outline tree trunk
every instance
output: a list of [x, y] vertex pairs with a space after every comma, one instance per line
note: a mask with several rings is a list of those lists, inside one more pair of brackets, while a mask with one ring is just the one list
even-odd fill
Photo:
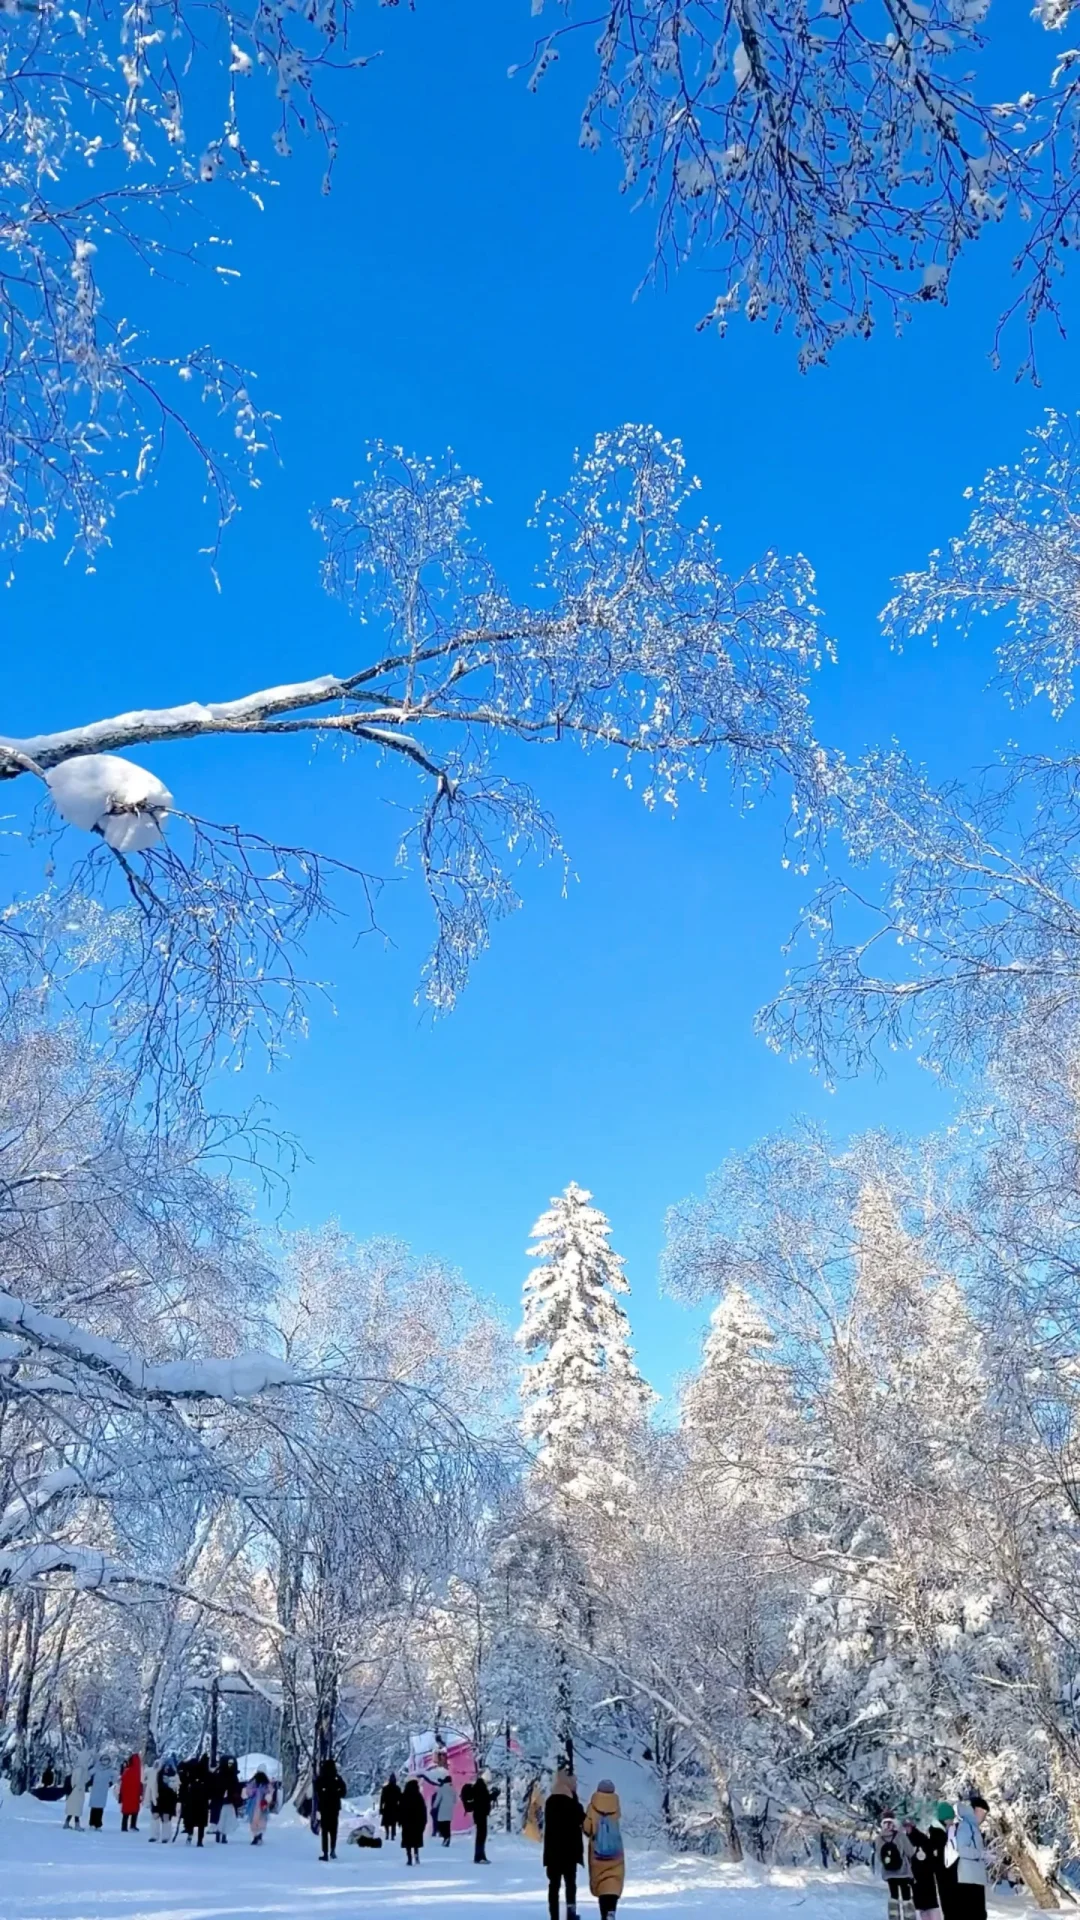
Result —
[[1010, 1859], [1018, 1870], [1025, 1886], [1040, 1909], [1051, 1910], [1060, 1908], [1060, 1900], [1035, 1860], [1030, 1843], [1019, 1828], [1003, 1820], [1000, 1825]]
[[31, 1761], [27, 1737], [38, 1652], [43, 1595], [31, 1591], [25, 1600], [23, 1614], [23, 1637], [20, 1681], [15, 1710], [13, 1750], [10, 1775], [12, 1795], [24, 1794], [30, 1785]]
[[737, 1824], [726, 1775], [718, 1768], [714, 1766], [713, 1771], [714, 1788], [716, 1792], [721, 1823], [727, 1844], [731, 1861], [738, 1863], [743, 1860], [744, 1854], [742, 1843]]
[[285, 1535], [280, 1546], [277, 1604], [278, 1619], [289, 1637], [283, 1639], [280, 1646], [279, 1663], [282, 1691], [281, 1749], [280, 1756], [283, 1800], [288, 1801], [296, 1791], [302, 1756], [298, 1719], [299, 1658], [297, 1644], [292, 1635], [298, 1619], [302, 1574], [302, 1564], [297, 1541]]

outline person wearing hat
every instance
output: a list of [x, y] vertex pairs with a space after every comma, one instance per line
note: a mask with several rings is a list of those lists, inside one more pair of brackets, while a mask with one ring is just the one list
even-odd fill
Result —
[[625, 1875], [625, 1856], [620, 1825], [621, 1807], [611, 1779], [602, 1779], [592, 1796], [585, 1814], [583, 1830], [589, 1841], [588, 1856], [590, 1887], [599, 1904], [601, 1920], [608, 1920], [615, 1912], [624, 1887]]
[[912, 1850], [906, 1833], [899, 1828], [894, 1815], [889, 1811], [883, 1815], [876, 1850], [878, 1869], [888, 1888], [888, 1920], [912, 1920], [913, 1911]]
[[586, 1813], [578, 1797], [576, 1782], [565, 1765], [556, 1771], [544, 1809], [543, 1824], [543, 1862], [548, 1880], [548, 1903], [550, 1920], [559, 1920], [560, 1890], [565, 1887], [567, 1920], [576, 1920], [577, 1872], [583, 1861], [582, 1828]]
[[959, 1920], [985, 1920], [990, 1858], [981, 1828], [989, 1810], [987, 1801], [974, 1792], [960, 1805], [951, 1837], [956, 1856], [956, 1913]]
[[[937, 1903], [943, 1920], [955, 1920], [957, 1903], [956, 1899], [957, 1873], [955, 1855], [950, 1839], [950, 1830], [956, 1818], [955, 1808], [950, 1802], [943, 1800], [936, 1803], [932, 1820], [928, 1823], [927, 1834], [930, 1842], [937, 1892]], [[950, 1858], [946, 1863], [947, 1850]]]

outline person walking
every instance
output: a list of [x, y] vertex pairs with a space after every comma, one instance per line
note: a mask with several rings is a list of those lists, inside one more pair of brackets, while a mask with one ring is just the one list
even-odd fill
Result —
[[490, 1815], [493, 1802], [492, 1792], [482, 1772], [478, 1771], [475, 1780], [463, 1787], [461, 1797], [462, 1807], [472, 1816], [475, 1836], [474, 1864], [489, 1864], [486, 1847]]
[[81, 1828], [82, 1813], [91, 1769], [90, 1757], [84, 1753], [76, 1757], [72, 1767], [65, 1804], [64, 1827]]
[[200, 1755], [182, 1764], [180, 1771], [180, 1810], [187, 1845], [191, 1844], [193, 1836], [197, 1836], [197, 1846], [202, 1848], [209, 1817], [210, 1791], [210, 1772], [207, 1757]]
[[888, 1920], [913, 1920], [913, 1887], [911, 1873], [911, 1849], [906, 1833], [899, 1828], [894, 1815], [889, 1811], [883, 1815], [876, 1848], [877, 1865], [881, 1876], [888, 1888]]
[[986, 1801], [979, 1794], [971, 1794], [967, 1801], [960, 1804], [951, 1834], [952, 1845], [956, 1855], [956, 1914], [959, 1920], [986, 1920], [986, 1897], [989, 1880], [990, 1858], [982, 1830], [989, 1809]]
[[178, 1790], [179, 1784], [178, 1776], [171, 1762], [165, 1761], [155, 1769], [153, 1796], [151, 1803], [151, 1842], [167, 1843], [173, 1839], [179, 1800]]
[[139, 1811], [142, 1803], [142, 1763], [138, 1753], [132, 1753], [120, 1773], [118, 1795], [121, 1814], [121, 1829], [124, 1833], [129, 1830], [137, 1831]]
[[908, 1842], [911, 1870], [913, 1907], [918, 1920], [939, 1920], [938, 1898], [934, 1856], [934, 1843], [928, 1831], [923, 1831], [912, 1820], [905, 1820], [902, 1825]]
[[245, 1810], [251, 1829], [253, 1846], [262, 1844], [268, 1823], [272, 1794], [268, 1776], [260, 1769], [255, 1774], [245, 1791]]
[[583, 1830], [589, 1841], [588, 1856], [590, 1887], [599, 1904], [601, 1920], [606, 1920], [615, 1913], [625, 1883], [625, 1855], [621, 1831], [621, 1807], [611, 1779], [602, 1779], [592, 1796], [585, 1814]]
[[322, 1846], [321, 1857], [322, 1861], [335, 1860], [341, 1807], [347, 1791], [347, 1785], [333, 1759], [328, 1756], [321, 1764], [316, 1774], [314, 1785]]
[[427, 1809], [418, 1782], [414, 1779], [408, 1779], [402, 1791], [398, 1813], [402, 1847], [406, 1850], [408, 1866], [419, 1864], [419, 1854], [423, 1847], [427, 1818]]
[[99, 1758], [94, 1764], [89, 1779], [89, 1828], [95, 1830], [101, 1830], [103, 1826], [103, 1817], [113, 1777], [110, 1767], [104, 1759]]
[[432, 1804], [433, 1816], [437, 1833], [444, 1847], [450, 1847], [452, 1822], [457, 1803], [457, 1792], [448, 1773], [437, 1787]]
[[219, 1762], [215, 1789], [211, 1804], [212, 1824], [215, 1799], [218, 1805], [215, 1829], [216, 1843], [227, 1844], [230, 1836], [235, 1830], [243, 1800], [243, 1792], [239, 1778], [237, 1760], [229, 1755]]
[[543, 1862], [548, 1880], [548, 1903], [550, 1920], [559, 1920], [560, 1891], [565, 1888], [567, 1920], [576, 1920], [577, 1873], [584, 1861], [582, 1836], [585, 1811], [578, 1796], [575, 1781], [567, 1769], [560, 1768], [556, 1772], [544, 1809], [543, 1826]]
[[402, 1797], [402, 1793], [394, 1772], [391, 1772], [380, 1794], [379, 1812], [384, 1835], [388, 1842], [396, 1839]]

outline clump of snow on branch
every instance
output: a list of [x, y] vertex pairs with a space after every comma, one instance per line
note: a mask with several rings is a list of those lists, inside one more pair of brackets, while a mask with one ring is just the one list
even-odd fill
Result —
[[65, 760], [45, 775], [56, 809], [65, 821], [85, 831], [98, 831], [113, 850], [125, 853], [142, 852], [160, 843], [173, 795], [154, 774], [117, 755], [92, 754]]

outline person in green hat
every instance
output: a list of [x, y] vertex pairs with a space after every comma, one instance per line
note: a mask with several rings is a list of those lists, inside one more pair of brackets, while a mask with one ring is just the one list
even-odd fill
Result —
[[[955, 1808], [947, 1800], [939, 1800], [934, 1806], [932, 1815], [926, 1826], [927, 1837], [929, 1841], [939, 1908], [943, 1920], [956, 1920], [957, 1909], [955, 1849], [950, 1846], [950, 1832], [956, 1818]], [[946, 1864], [946, 1851], [952, 1852], [954, 1857]]]
[[[927, 1828], [938, 1895], [938, 1904], [943, 1920], [955, 1920], [957, 1908], [957, 1866], [954, 1847], [950, 1847], [950, 1832], [956, 1818], [955, 1807], [945, 1799], [936, 1803], [932, 1819]], [[952, 1852], [953, 1858], [946, 1864], [946, 1852]]]

